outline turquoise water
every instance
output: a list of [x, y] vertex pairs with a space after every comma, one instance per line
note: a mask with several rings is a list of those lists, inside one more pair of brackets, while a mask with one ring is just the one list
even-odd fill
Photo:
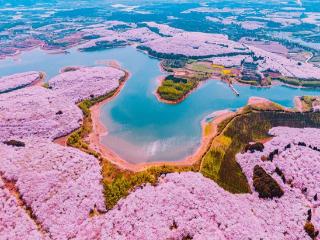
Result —
[[195, 91], [184, 101], [177, 105], [170, 105], [158, 102], [153, 93], [157, 85], [157, 79], [161, 74], [158, 60], [153, 59], [131, 47], [127, 47], [96, 52], [85, 53], [71, 50], [69, 54], [49, 54], [37, 49], [19, 55], [20, 60], [7, 59], [0, 61], [0, 76], [31, 70], [44, 71], [49, 78], [57, 74], [60, 68], [72, 65], [91, 66], [96, 65], [97, 61], [114, 59], [120, 62], [124, 68], [131, 72], [132, 76], [126, 83], [119, 95], [110, 102], [103, 106], [101, 117], [109, 133], [102, 139], [104, 144], [126, 160], [133, 163], [161, 161], [174, 161], [182, 159], [195, 151], [200, 144], [201, 132], [200, 121], [209, 114], [215, 111], [225, 109], [236, 109], [246, 104], [249, 97], [254, 96], [264, 97], [288, 107], [292, 107], [294, 95], [319, 95], [320, 90], [297, 89], [284, 86], [275, 86], [271, 88], [259, 88], [244, 86], [235, 86], [240, 93], [239, 97], [234, 95], [228, 86], [219, 81], [208, 81]]

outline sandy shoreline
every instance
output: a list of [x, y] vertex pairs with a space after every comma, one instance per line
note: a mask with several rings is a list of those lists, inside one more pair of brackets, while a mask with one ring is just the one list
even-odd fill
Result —
[[[198, 149], [191, 155], [181, 160], [170, 162], [164, 161], [148, 163], [143, 163], [135, 164], [127, 162], [127, 161], [101, 143], [101, 138], [108, 133], [106, 128], [103, 124], [100, 119], [101, 107], [105, 104], [113, 99], [120, 91], [123, 86], [122, 85], [112, 97], [95, 105], [91, 109], [91, 113], [93, 128], [93, 130], [88, 137], [90, 143], [90, 147], [97, 152], [101, 153], [102, 157], [121, 168], [135, 172], [141, 171], [149, 167], [156, 166], [161, 166], [165, 165], [170, 166], [190, 166], [194, 164], [202, 158], [208, 150], [214, 137], [218, 134], [218, 124], [222, 121], [234, 115], [235, 113], [227, 111], [219, 112], [219, 113], [212, 122], [208, 123], [204, 120], [201, 123], [202, 128], [202, 132], [201, 143]], [[210, 129], [209, 133], [206, 132], [208, 125]]]
[[[210, 122], [206, 122], [206, 118], [202, 120], [201, 124], [202, 130], [201, 143], [197, 150], [192, 154], [183, 159], [178, 159], [172, 162], [162, 161], [147, 163], [136, 163], [138, 164], [131, 163], [122, 158], [111, 149], [102, 144], [102, 137], [108, 134], [108, 130], [101, 121], [101, 110], [104, 105], [114, 99], [120, 93], [126, 82], [131, 76], [130, 72], [127, 72], [126, 78], [122, 81], [112, 97], [106, 99], [96, 104], [90, 108], [92, 124], [92, 131], [86, 139], [89, 143], [91, 149], [101, 154], [101, 156], [122, 169], [129, 170], [135, 172], [142, 171], [149, 167], [166, 165], [167, 166], [190, 166], [200, 161], [210, 148], [212, 141], [218, 134], [218, 125], [224, 120], [237, 114], [226, 110], [222, 111], [217, 111], [211, 114], [215, 118]], [[249, 102], [250, 105], [254, 105], [269, 104], [269, 100], [261, 98], [252, 98]], [[67, 144], [68, 135], [57, 139], [53, 142], [66, 146]], [[112, 65], [121, 69], [118, 63], [114, 62]], [[161, 75], [158, 79], [162, 79]]]
[[303, 112], [303, 105], [300, 97], [299, 96], [295, 96], [294, 100], [295, 108], [296, 108], [298, 112]]
[[160, 102], [173, 105], [178, 104], [185, 100], [189, 95], [190, 93], [191, 95], [191, 91], [185, 95], [181, 98], [177, 100], [173, 101], [168, 100], [164, 99], [159, 95], [157, 89], [158, 91], [158, 89], [162, 84], [166, 77], [167, 76], [159, 76], [157, 79], [158, 84], [156, 89], [153, 92], [153, 93], [159, 102]]
[[158, 94], [157, 89], [161, 86], [163, 81], [164, 81], [166, 76], [159, 76], [157, 79], [158, 83], [157, 87], [153, 93], [159, 102], [160, 102], [173, 105], [178, 104], [182, 102], [187, 98], [193, 93], [199, 89], [205, 84], [209, 81], [222, 81], [223, 83], [223, 80], [219, 79], [211, 78], [204, 80], [200, 81], [196, 87], [194, 88], [181, 98], [177, 100], [173, 101], [168, 100], [164, 99]]
[[[197, 150], [191, 155], [183, 159], [178, 160], [173, 162], [163, 161], [147, 163], [136, 163], [138, 164], [131, 163], [122, 158], [116, 153], [109, 148], [102, 144], [101, 140], [103, 136], [107, 135], [108, 131], [104, 124], [101, 121], [101, 108], [107, 103], [113, 100], [120, 92], [131, 75], [129, 72], [127, 78], [121, 83], [119, 87], [116, 91], [113, 96], [95, 105], [90, 108], [91, 112], [92, 126], [93, 130], [89, 135], [87, 139], [89, 143], [90, 148], [100, 153], [102, 157], [121, 168], [135, 172], [141, 171], [149, 167], [166, 165], [169, 166], [190, 166], [194, 164], [201, 159], [208, 150], [214, 137], [218, 134], [218, 124], [225, 119], [235, 114], [233, 112], [225, 111], [218, 111], [216, 117], [212, 122], [208, 123], [204, 119], [201, 123], [202, 130], [201, 143]], [[65, 144], [67, 138], [60, 138], [55, 142]], [[120, 63], [113, 61], [109, 61], [113, 66], [120, 68]], [[160, 102], [163, 102], [173, 104], [177, 103], [163, 101], [155, 92], [155, 94]], [[161, 81], [163, 78], [163, 76], [159, 76], [157, 81]], [[210, 130], [209, 135], [206, 130], [209, 125]], [[185, 96], [186, 98], [192, 91]], [[202, 85], [201, 83], [196, 89]], [[181, 101], [183, 101], [184, 97]]]
[[47, 77], [45, 72], [40, 72], [40, 76], [38, 80], [32, 83], [30, 86], [43, 86], [43, 85], [45, 82], [45, 80]]
[[[225, 119], [230, 117], [234, 115], [234, 112], [224, 111], [218, 111], [216, 117], [212, 122], [208, 123], [204, 119], [201, 123], [202, 130], [201, 143], [197, 150], [191, 155], [183, 159], [178, 160], [173, 162], [163, 161], [147, 163], [142, 163], [134, 164], [129, 162], [122, 158], [116, 153], [109, 148], [102, 144], [101, 140], [103, 136], [107, 135], [108, 131], [104, 124], [101, 121], [101, 108], [107, 103], [113, 100], [120, 92], [124, 86], [126, 82], [130, 77], [130, 72], [127, 77], [120, 85], [116, 91], [113, 96], [95, 105], [90, 108], [91, 113], [92, 125], [92, 131], [87, 138], [90, 148], [100, 153], [102, 157], [121, 168], [135, 172], [141, 171], [149, 167], [166, 165], [169, 166], [190, 166], [194, 164], [202, 158], [206, 153], [210, 147], [213, 138], [217, 135], [218, 131], [218, 124]], [[61, 137], [54, 142], [65, 145], [66, 143], [67, 137]], [[120, 64], [114, 61], [114, 67], [119, 67], [120, 69]], [[209, 127], [210, 129], [209, 133], [206, 133], [206, 129]], [[159, 81], [164, 76], [160, 76], [158, 79]], [[167, 102], [173, 104], [177, 103]], [[161, 100], [158, 98], [159, 102]]]
[[[215, 118], [210, 122], [206, 122], [204, 118], [201, 123], [202, 130], [201, 143], [197, 150], [192, 154], [183, 159], [178, 159], [172, 162], [162, 161], [147, 163], [139, 163], [135, 164], [127, 161], [121, 157], [111, 149], [102, 144], [102, 137], [108, 134], [108, 130], [101, 121], [101, 110], [104, 105], [114, 99], [120, 93], [126, 82], [131, 76], [130, 72], [126, 72], [127, 74], [126, 78], [121, 82], [112, 97], [106, 99], [96, 104], [90, 108], [92, 124], [92, 132], [87, 136], [86, 141], [88, 142], [91, 149], [101, 154], [101, 156], [122, 169], [129, 170], [135, 172], [141, 171], [154, 166], [161, 166], [165, 165], [170, 166], [190, 166], [200, 161], [210, 148], [212, 141], [218, 134], [218, 125], [224, 120], [235, 115], [236, 113], [228, 111], [218, 111], [211, 114]], [[168, 101], [163, 99], [158, 95], [156, 89], [153, 94], [157, 97], [158, 101], [168, 104], [177, 104], [181, 102], [186, 98], [194, 91], [195, 91], [202, 86], [204, 82], [201, 82], [198, 86], [183, 97], [177, 101]], [[268, 105], [270, 101], [266, 99], [258, 98], [252, 98], [248, 104], [257, 105]], [[111, 66], [120, 69], [122, 68], [119, 62], [110, 60], [112, 61], [106, 61], [100, 63]], [[53, 142], [66, 146], [67, 144], [68, 135], [57, 139]], [[158, 76], [159, 85], [164, 80], [164, 76]], [[205, 81], [213, 80], [217, 80], [213, 78]]]
[[[129, 72], [127, 77], [120, 85], [112, 97], [106, 99], [91, 107], [92, 132], [88, 136], [86, 140], [90, 143], [89, 145], [91, 149], [101, 154], [101, 156], [122, 169], [129, 170], [135, 172], [142, 171], [149, 167], [166, 165], [167, 166], [190, 166], [198, 162], [207, 152], [210, 148], [212, 142], [218, 134], [218, 124], [228, 118], [235, 116], [237, 113], [225, 110], [216, 111], [205, 117], [201, 122], [202, 133], [201, 138], [201, 143], [197, 150], [192, 154], [183, 159], [171, 162], [166, 161], [162, 161], [147, 163], [136, 163], [138, 164], [131, 163], [122, 158], [116, 153], [109, 148], [102, 144], [101, 139], [104, 136], [108, 134], [108, 130], [101, 121], [101, 108], [107, 103], [113, 100], [120, 93], [126, 82], [131, 77]], [[248, 102], [248, 105], [254, 106], [268, 105], [272, 102], [267, 99], [256, 97], [251, 97]], [[55, 139], [54, 142], [61, 145], [66, 146], [69, 135]], [[206, 119], [210, 118], [211, 115], [214, 119], [210, 122], [206, 122]]]

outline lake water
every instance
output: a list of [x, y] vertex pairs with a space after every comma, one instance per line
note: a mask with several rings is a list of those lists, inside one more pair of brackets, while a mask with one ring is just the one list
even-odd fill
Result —
[[195, 91], [182, 103], [175, 105], [160, 103], [153, 94], [158, 84], [157, 79], [161, 74], [159, 67], [159, 61], [151, 58], [132, 47], [127, 47], [95, 52], [80, 52], [75, 49], [70, 50], [70, 54], [50, 54], [37, 49], [24, 53], [17, 57], [19, 60], [8, 59], [0, 61], [0, 76], [33, 70], [46, 72], [48, 79], [57, 74], [62, 67], [75, 65], [84, 66], [95, 66], [99, 60], [118, 60], [124, 68], [131, 72], [131, 77], [126, 83], [119, 95], [110, 102], [103, 106], [101, 116], [103, 122], [110, 133], [102, 139], [103, 143], [123, 158], [132, 163], [163, 161], [177, 161], [193, 153], [200, 144], [201, 132], [200, 122], [206, 116], [215, 111], [225, 109], [234, 109], [244, 106], [251, 96], [264, 97], [288, 107], [292, 107], [294, 95], [319, 95], [320, 90], [297, 89], [284, 86], [275, 86], [271, 88], [260, 88], [245, 86], [235, 86], [240, 93], [239, 97], [235, 96], [227, 85], [219, 81], [208, 81]]

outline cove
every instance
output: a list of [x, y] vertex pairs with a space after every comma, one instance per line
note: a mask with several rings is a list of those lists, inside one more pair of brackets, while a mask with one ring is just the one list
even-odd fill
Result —
[[20, 60], [10, 58], [0, 61], [0, 76], [33, 70], [46, 72], [48, 80], [58, 73], [60, 69], [66, 66], [91, 66], [98, 65], [97, 62], [103, 60], [116, 60], [121, 63], [122, 67], [131, 73], [131, 77], [125, 84], [119, 95], [101, 108], [101, 120], [108, 130], [108, 134], [102, 138], [102, 143], [128, 162], [133, 163], [168, 161], [175, 161], [180, 160], [195, 152], [200, 144], [201, 136], [201, 128], [200, 123], [206, 116], [215, 111], [226, 109], [234, 109], [244, 106], [252, 95], [267, 98], [287, 107], [293, 107], [293, 97], [301, 95], [319, 95], [320, 89], [301, 89], [284, 86], [274, 86], [270, 88], [259, 88], [247, 86], [235, 86], [240, 93], [239, 97], [235, 96], [228, 86], [220, 81], [210, 80], [206, 82], [199, 88], [188, 96], [181, 104], [171, 105], [159, 102], [153, 93], [158, 85], [157, 78], [162, 75], [159, 66], [159, 61], [148, 56], [132, 47], [126, 47], [94, 52], [80, 52], [75, 49], [71, 49], [68, 54], [49, 54], [38, 49], [25, 52], [15, 58]]

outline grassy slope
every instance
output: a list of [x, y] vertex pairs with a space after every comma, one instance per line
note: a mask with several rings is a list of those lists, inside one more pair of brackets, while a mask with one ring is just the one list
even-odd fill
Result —
[[246, 178], [243, 174], [240, 167], [236, 161], [235, 156], [238, 152], [242, 151], [245, 146], [248, 142], [261, 140], [269, 136], [268, 131], [270, 128], [278, 126], [285, 126], [302, 128], [303, 127], [320, 127], [320, 114], [312, 113], [295, 113], [280, 111], [257, 111], [248, 108], [247, 112], [232, 119], [227, 120], [220, 125], [221, 132], [219, 136], [215, 138], [209, 151], [203, 158], [200, 171], [207, 177], [212, 179], [217, 182], [220, 186], [229, 191], [235, 193], [242, 193], [249, 192], [249, 189]]

